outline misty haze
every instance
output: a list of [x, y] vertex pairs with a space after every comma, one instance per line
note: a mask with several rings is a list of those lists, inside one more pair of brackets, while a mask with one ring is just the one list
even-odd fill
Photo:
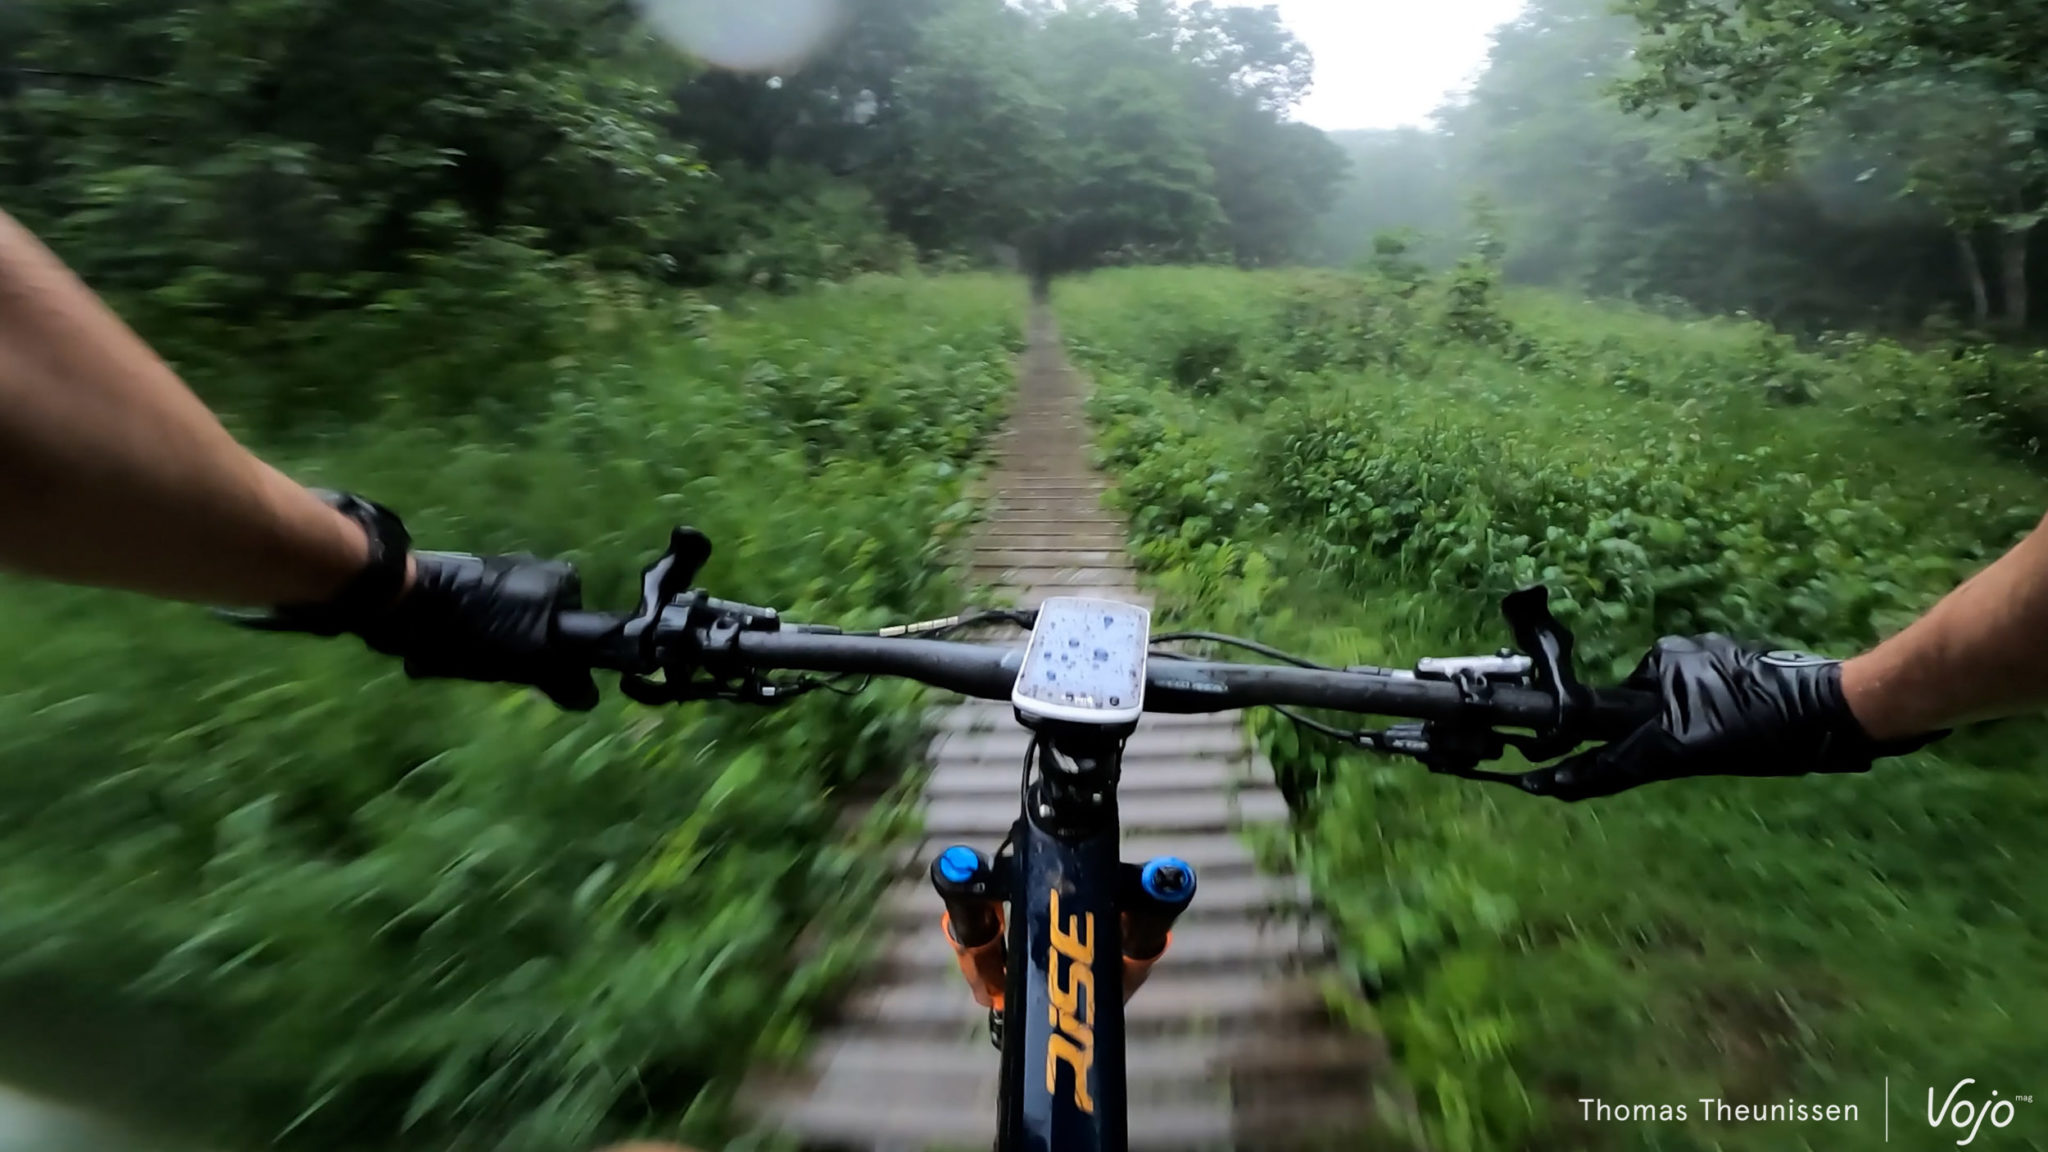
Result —
[[0, 0], [0, 939], [0, 1152], [709, 1152], [716, 1149], [1323, 1149], [1658, 1152], [2048, 1147], [2047, 837], [2048, 353], [2040, 294], [2048, 194], [2048, 6], [1983, 0], [1280, 0]]

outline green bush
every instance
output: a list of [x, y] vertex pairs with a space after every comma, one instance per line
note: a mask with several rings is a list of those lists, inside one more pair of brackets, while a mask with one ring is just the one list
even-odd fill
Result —
[[9, 77], [0, 129], [0, 184], [9, 190], [9, 206], [100, 289], [139, 296], [176, 313], [246, 321], [355, 306], [408, 283], [413, 260], [511, 236], [547, 255], [577, 255], [610, 271], [660, 272], [650, 258], [691, 207], [705, 173], [690, 144], [667, 137], [660, 121], [670, 107], [660, 89], [676, 68], [635, 49], [645, 37], [625, 13], [593, 0], [412, 5], [389, 2], [160, 4], [151, 0], [37, 0], [20, 8], [7, 62], [66, 73], [74, 79]]
[[[2048, 502], [2048, 482], [1991, 449], [2019, 450], [2025, 357], [1851, 339], [1804, 351], [1749, 321], [1699, 321], [1514, 293], [1497, 302], [1506, 329], [1451, 324], [1457, 284], [1408, 289], [1369, 278], [1164, 269], [1103, 274], [1060, 286], [1061, 323], [1095, 377], [1098, 440], [1169, 623], [1225, 628], [1335, 663], [1405, 664], [1425, 655], [1492, 650], [1506, 639], [1496, 597], [1540, 579], [1575, 627], [1589, 680], [1618, 678], [1657, 634], [1709, 629], [1847, 653], [1894, 629], [2033, 525]], [[1386, 1033], [1419, 1107], [1420, 1140], [1435, 1149], [1745, 1150], [1879, 1147], [1883, 1079], [1915, 1102], [1927, 1086], [2048, 1065], [2039, 1029], [2048, 900], [2027, 878], [2048, 867], [2040, 721], [2015, 721], [1972, 730], [1863, 778], [1678, 781], [1575, 807], [1429, 775], [1416, 766], [1348, 752], [1264, 713], [1249, 721], [1297, 809], [1282, 854], [1310, 879], [1372, 1001], [1360, 1019]], [[1343, 348], [1371, 310], [1408, 319], [1376, 329], [1399, 359], [1311, 357], [1283, 375], [1246, 368], [1202, 397], [1175, 386], [1157, 355], [1195, 325], [1237, 331], [1246, 349]], [[1700, 1122], [1642, 1125], [1586, 1122], [1580, 1101], [1691, 1102], [1707, 1095], [1737, 1102], [1857, 1103], [1865, 1121], [1825, 1130]], [[1297, 307], [1306, 295], [1346, 304], [1311, 314]]]
[[552, 256], [514, 236], [457, 240], [448, 250], [417, 256], [410, 274], [383, 287], [358, 306], [252, 323], [241, 317], [218, 318], [165, 307], [149, 298], [122, 298], [131, 321], [208, 401], [260, 435], [273, 439], [337, 430], [373, 418], [401, 426], [412, 421], [473, 417], [500, 431], [514, 429], [640, 342], [687, 337], [702, 318], [702, 305], [688, 297], [661, 294], [636, 277], [602, 273], [581, 257]]
[[[1937, 515], [1917, 492], [1861, 488], [1781, 467], [1769, 445], [1731, 454], [1709, 443], [1700, 423], [1676, 413], [1661, 430], [1590, 418], [1535, 438], [1492, 427], [1479, 437], [1468, 420], [1432, 420], [1427, 401], [1388, 403], [1367, 415], [1354, 398], [1328, 399], [1274, 413], [1256, 456], [1258, 489], [1325, 567], [1363, 582], [1394, 572], [1403, 583], [1471, 601], [1481, 611], [1515, 588], [1549, 583], [1560, 617], [1587, 627], [1581, 657], [1619, 678], [1653, 636], [1718, 631], [1781, 644], [1859, 645], [1895, 630], [2033, 526], [2041, 511], [1996, 492], [1958, 493]], [[1490, 407], [1512, 407], [1509, 397], [1474, 397]]]
[[[917, 692], [885, 685], [852, 700], [822, 694], [771, 714], [700, 705], [653, 713], [612, 698], [589, 716], [562, 716], [532, 694], [479, 685], [416, 683], [354, 643], [240, 633], [191, 610], [109, 594], [14, 584], [0, 588], [0, 630], [21, 639], [0, 682], [0, 989], [54, 986], [118, 1019], [170, 1019], [195, 1038], [176, 1090], [221, 1103], [204, 1117], [218, 1146], [581, 1149], [628, 1132], [714, 1136], [722, 1099], [748, 1061], [795, 1045], [806, 1015], [847, 971], [892, 854], [836, 831], [846, 789], [869, 790], [917, 761], [923, 733]], [[955, 606], [951, 543], [972, 512], [960, 483], [1002, 407], [1022, 288], [991, 278], [869, 282], [712, 317], [554, 394], [514, 433], [492, 434], [473, 421], [374, 423], [280, 448], [281, 463], [306, 480], [340, 484], [394, 504], [426, 545], [567, 555], [581, 565], [592, 605], [629, 607], [641, 566], [680, 521], [706, 529], [719, 549], [702, 579], [718, 591], [804, 617], [860, 624], [937, 615]], [[764, 365], [832, 389], [833, 436], [785, 419], [791, 389], [763, 385]], [[67, 1072], [55, 1057], [28, 1072], [56, 1091], [107, 1096], [88, 1052]], [[0, 1045], [50, 1042], [0, 1026]]]
[[677, 278], [686, 283], [733, 285], [775, 292], [788, 292], [865, 273], [902, 271], [913, 263], [916, 251], [908, 241], [890, 231], [879, 207], [860, 186], [837, 181], [821, 171], [779, 167], [762, 173], [739, 168], [720, 175], [691, 224], [669, 244]]

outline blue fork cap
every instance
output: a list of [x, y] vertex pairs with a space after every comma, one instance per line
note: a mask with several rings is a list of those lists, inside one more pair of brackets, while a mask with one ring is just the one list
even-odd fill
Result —
[[982, 867], [981, 855], [974, 849], [965, 845], [954, 845], [943, 852], [938, 861], [940, 875], [951, 883], [966, 883], [974, 879]]
[[1153, 898], [1169, 904], [1183, 903], [1192, 898], [1196, 884], [1195, 869], [1180, 857], [1155, 857], [1146, 863], [1141, 870], [1141, 883], [1146, 893]]

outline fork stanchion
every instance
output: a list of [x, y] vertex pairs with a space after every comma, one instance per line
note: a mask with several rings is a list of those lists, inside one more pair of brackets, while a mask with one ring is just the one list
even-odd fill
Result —
[[1191, 903], [1196, 889], [1196, 873], [1192, 866], [1178, 857], [1156, 857], [1138, 869], [1138, 882], [1128, 901], [1122, 918], [1124, 993], [1126, 1002], [1142, 987], [1154, 965], [1165, 955], [1170, 945], [1172, 926]]
[[970, 847], [958, 844], [943, 851], [931, 866], [931, 880], [945, 907], [941, 927], [978, 1005], [999, 1012], [1003, 1009], [1007, 975], [1003, 933], [1004, 919], [1000, 895], [995, 891], [994, 870], [987, 856]]

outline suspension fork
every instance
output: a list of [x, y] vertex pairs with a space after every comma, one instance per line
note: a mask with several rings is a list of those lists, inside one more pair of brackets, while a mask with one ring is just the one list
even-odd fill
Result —
[[[953, 845], [934, 859], [930, 878], [945, 907], [940, 926], [977, 1004], [991, 1010], [993, 1021], [999, 1021], [1006, 1002], [1008, 972], [1005, 904], [1014, 899], [1015, 881], [1010, 856], [997, 861], [967, 845]], [[1117, 907], [1121, 936], [1123, 1001], [1128, 1004], [1170, 946], [1172, 925], [1193, 900], [1197, 876], [1192, 866], [1178, 857], [1156, 857], [1142, 865], [1120, 864]], [[991, 1025], [1000, 1047], [999, 1022]]]
[[1004, 905], [1012, 898], [1015, 885], [1009, 857], [1004, 857], [1000, 869], [987, 855], [967, 845], [953, 845], [934, 859], [930, 872], [932, 883], [945, 907], [940, 926], [977, 1003], [991, 1012], [991, 1031], [1000, 1047], [1000, 1021], [1006, 1000], [1007, 976]]
[[1031, 749], [1039, 767], [1004, 853], [994, 859], [964, 844], [947, 848], [931, 865], [931, 879], [946, 908], [941, 927], [977, 1002], [990, 1010], [990, 1038], [1003, 1053], [999, 1147], [1121, 1151], [1125, 1146], [1124, 1005], [1169, 948], [1172, 924], [1195, 894], [1194, 870], [1184, 861], [1166, 856], [1139, 866], [1119, 862], [1116, 794], [1123, 734], [1106, 741], [1101, 731], [1041, 732]]

